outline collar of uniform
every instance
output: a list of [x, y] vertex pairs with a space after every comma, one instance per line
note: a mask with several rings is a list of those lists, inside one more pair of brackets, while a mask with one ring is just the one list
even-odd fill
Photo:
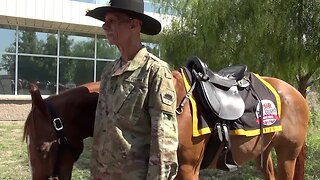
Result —
[[121, 67], [121, 58], [118, 58], [120, 59], [115, 60], [114, 64], [112, 68], [112, 76], [116, 76], [118, 74], [120, 74], [115, 72], [117, 72], [117, 70], [118, 72]]
[[147, 49], [145, 48], [147, 47], [142, 47], [138, 52], [136, 55], [131, 61], [127, 69], [129, 71], [133, 71], [143, 66], [145, 62], [145, 58], [148, 53]]

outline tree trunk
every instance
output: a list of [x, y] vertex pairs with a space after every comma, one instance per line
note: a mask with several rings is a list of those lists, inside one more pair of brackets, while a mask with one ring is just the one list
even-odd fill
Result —
[[302, 94], [304, 98], [306, 98], [307, 84], [310, 77], [307, 75], [305, 76], [302, 77], [302, 76], [297, 77], [298, 85], [298, 91]]

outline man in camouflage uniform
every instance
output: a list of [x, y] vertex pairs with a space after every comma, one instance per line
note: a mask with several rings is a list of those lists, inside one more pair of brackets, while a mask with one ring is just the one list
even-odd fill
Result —
[[177, 157], [178, 137], [177, 121], [175, 113], [176, 97], [173, 81], [173, 77], [168, 64], [150, 53], [141, 43], [140, 32], [145, 34], [154, 35], [159, 33], [161, 29], [160, 22], [147, 15], [143, 14], [143, 0], [113, 0], [108, 6], [100, 7], [88, 12], [87, 15], [105, 22], [103, 26], [109, 43], [117, 46], [121, 54], [121, 58], [113, 62], [107, 63], [102, 74], [101, 79], [100, 94], [97, 107], [93, 140], [93, 144], [91, 166], [91, 174], [94, 179], [122, 180], [167, 179], [173, 179], [176, 175], [178, 167]]

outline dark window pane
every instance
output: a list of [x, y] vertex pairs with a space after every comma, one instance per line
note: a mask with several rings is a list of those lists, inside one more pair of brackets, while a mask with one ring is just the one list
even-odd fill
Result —
[[14, 94], [15, 86], [15, 56], [13, 55], [2, 54], [0, 53], [0, 94]]
[[40, 57], [23, 56], [19, 56], [18, 63], [18, 94], [29, 94], [29, 83], [36, 83], [38, 86], [42, 94], [46, 94], [47, 95], [51, 94], [55, 94], [56, 90], [55, 86], [56, 82], [56, 74], [57, 76], [56, 67], [57, 63], [56, 58]]
[[15, 41], [15, 34], [16, 30], [11, 29], [1, 28], [1, 24], [0, 26], [0, 35], [1, 39], [0, 48], [0, 53], [6, 52], [11, 53], [15, 53]]
[[60, 55], [65, 56], [82, 57], [86, 57], [93, 58], [94, 56], [94, 38], [92, 35], [72, 34], [64, 32], [60, 34]]
[[107, 62], [108, 61], [97, 61], [96, 76], [96, 81], [100, 81], [101, 79], [101, 75], [104, 68]]
[[93, 82], [93, 79], [94, 61], [89, 60], [69, 59], [60, 59], [60, 83], [67, 89], [72, 88], [76, 86], [90, 82]]
[[120, 57], [120, 54], [116, 46], [111, 46], [107, 41], [105, 38], [99, 37], [97, 40], [97, 58], [102, 59], [116, 59]]

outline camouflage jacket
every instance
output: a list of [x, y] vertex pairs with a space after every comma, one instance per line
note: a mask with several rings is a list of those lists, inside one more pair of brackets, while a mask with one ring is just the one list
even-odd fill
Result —
[[167, 63], [159, 59], [147, 51], [146, 48], [142, 48], [133, 59], [125, 66], [120, 67], [121, 59], [107, 64], [101, 77], [101, 89], [97, 107], [93, 143], [91, 167], [92, 176], [100, 177], [102, 179], [128, 179], [132, 180], [157, 179], [173, 179], [176, 175], [178, 167], [177, 157], [178, 137], [177, 121], [175, 112], [176, 102], [176, 96], [174, 87], [172, 74]]

